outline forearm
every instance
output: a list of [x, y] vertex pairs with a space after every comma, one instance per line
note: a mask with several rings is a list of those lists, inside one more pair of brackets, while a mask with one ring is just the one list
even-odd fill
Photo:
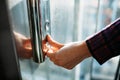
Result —
[[109, 25], [101, 31], [97, 33], [88, 39], [86, 41], [88, 48], [90, 51], [90, 52], [95, 59], [101, 64], [102, 64], [111, 58], [120, 54], [120, 19], [117, 20], [111, 24]]

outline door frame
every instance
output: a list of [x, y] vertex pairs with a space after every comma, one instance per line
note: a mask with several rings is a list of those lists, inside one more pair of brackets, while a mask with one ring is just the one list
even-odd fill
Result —
[[0, 79], [3, 80], [21, 80], [21, 76], [20, 72], [19, 63], [16, 51], [15, 42], [13, 35], [12, 29], [9, 16], [8, 8], [7, 4], [7, 0], [1, 0], [0, 3]]

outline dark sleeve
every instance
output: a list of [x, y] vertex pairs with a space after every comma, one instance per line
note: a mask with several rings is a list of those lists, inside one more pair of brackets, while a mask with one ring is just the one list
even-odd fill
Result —
[[120, 55], [120, 18], [116, 20], [116, 21], [109, 25], [101, 31], [97, 33], [91, 37], [86, 40], [87, 45], [89, 50], [94, 58], [101, 64], [102, 64], [111, 58], [116, 56]]

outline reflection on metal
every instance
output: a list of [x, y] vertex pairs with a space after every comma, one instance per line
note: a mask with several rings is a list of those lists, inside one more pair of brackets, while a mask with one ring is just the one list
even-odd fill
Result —
[[28, 12], [30, 30], [31, 37], [33, 52], [33, 58], [35, 62], [40, 63], [44, 62], [45, 58], [45, 57], [42, 50], [42, 30], [41, 21], [40, 6], [40, 0], [27, 0], [27, 4]]

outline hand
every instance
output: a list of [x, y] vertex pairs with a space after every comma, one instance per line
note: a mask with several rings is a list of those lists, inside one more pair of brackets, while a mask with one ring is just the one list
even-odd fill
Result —
[[21, 34], [20, 34], [16, 32], [14, 32], [16, 45], [17, 52], [19, 57], [22, 58], [28, 59], [32, 57], [32, 53], [31, 40], [27, 38]]
[[45, 39], [42, 41], [43, 49], [44, 53], [48, 55], [50, 55], [46, 53], [54, 53], [58, 51], [58, 50], [64, 46], [64, 44], [59, 43], [54, 40], [49, 36], [51, 35], [47, 35]]
[[73, 68], [79, 63], [86, 58], [91, 56], [86, 44], [84, 41], [80, 43], [81, 42], [76, 42], [64, 45], [65, 44], [61, 44], [52, 39], [48, 34], [47, 38], [48, 44], [49, 42], [50, 47], [48, 47], [46, 46], [48, 50], [46, 51], [45, 49], [46, 54], [50, 59], [50, 60], [54, 62], [54, 64], [59, 65], [57, 66], [61, 66], [67, 69], [71, 69]]

